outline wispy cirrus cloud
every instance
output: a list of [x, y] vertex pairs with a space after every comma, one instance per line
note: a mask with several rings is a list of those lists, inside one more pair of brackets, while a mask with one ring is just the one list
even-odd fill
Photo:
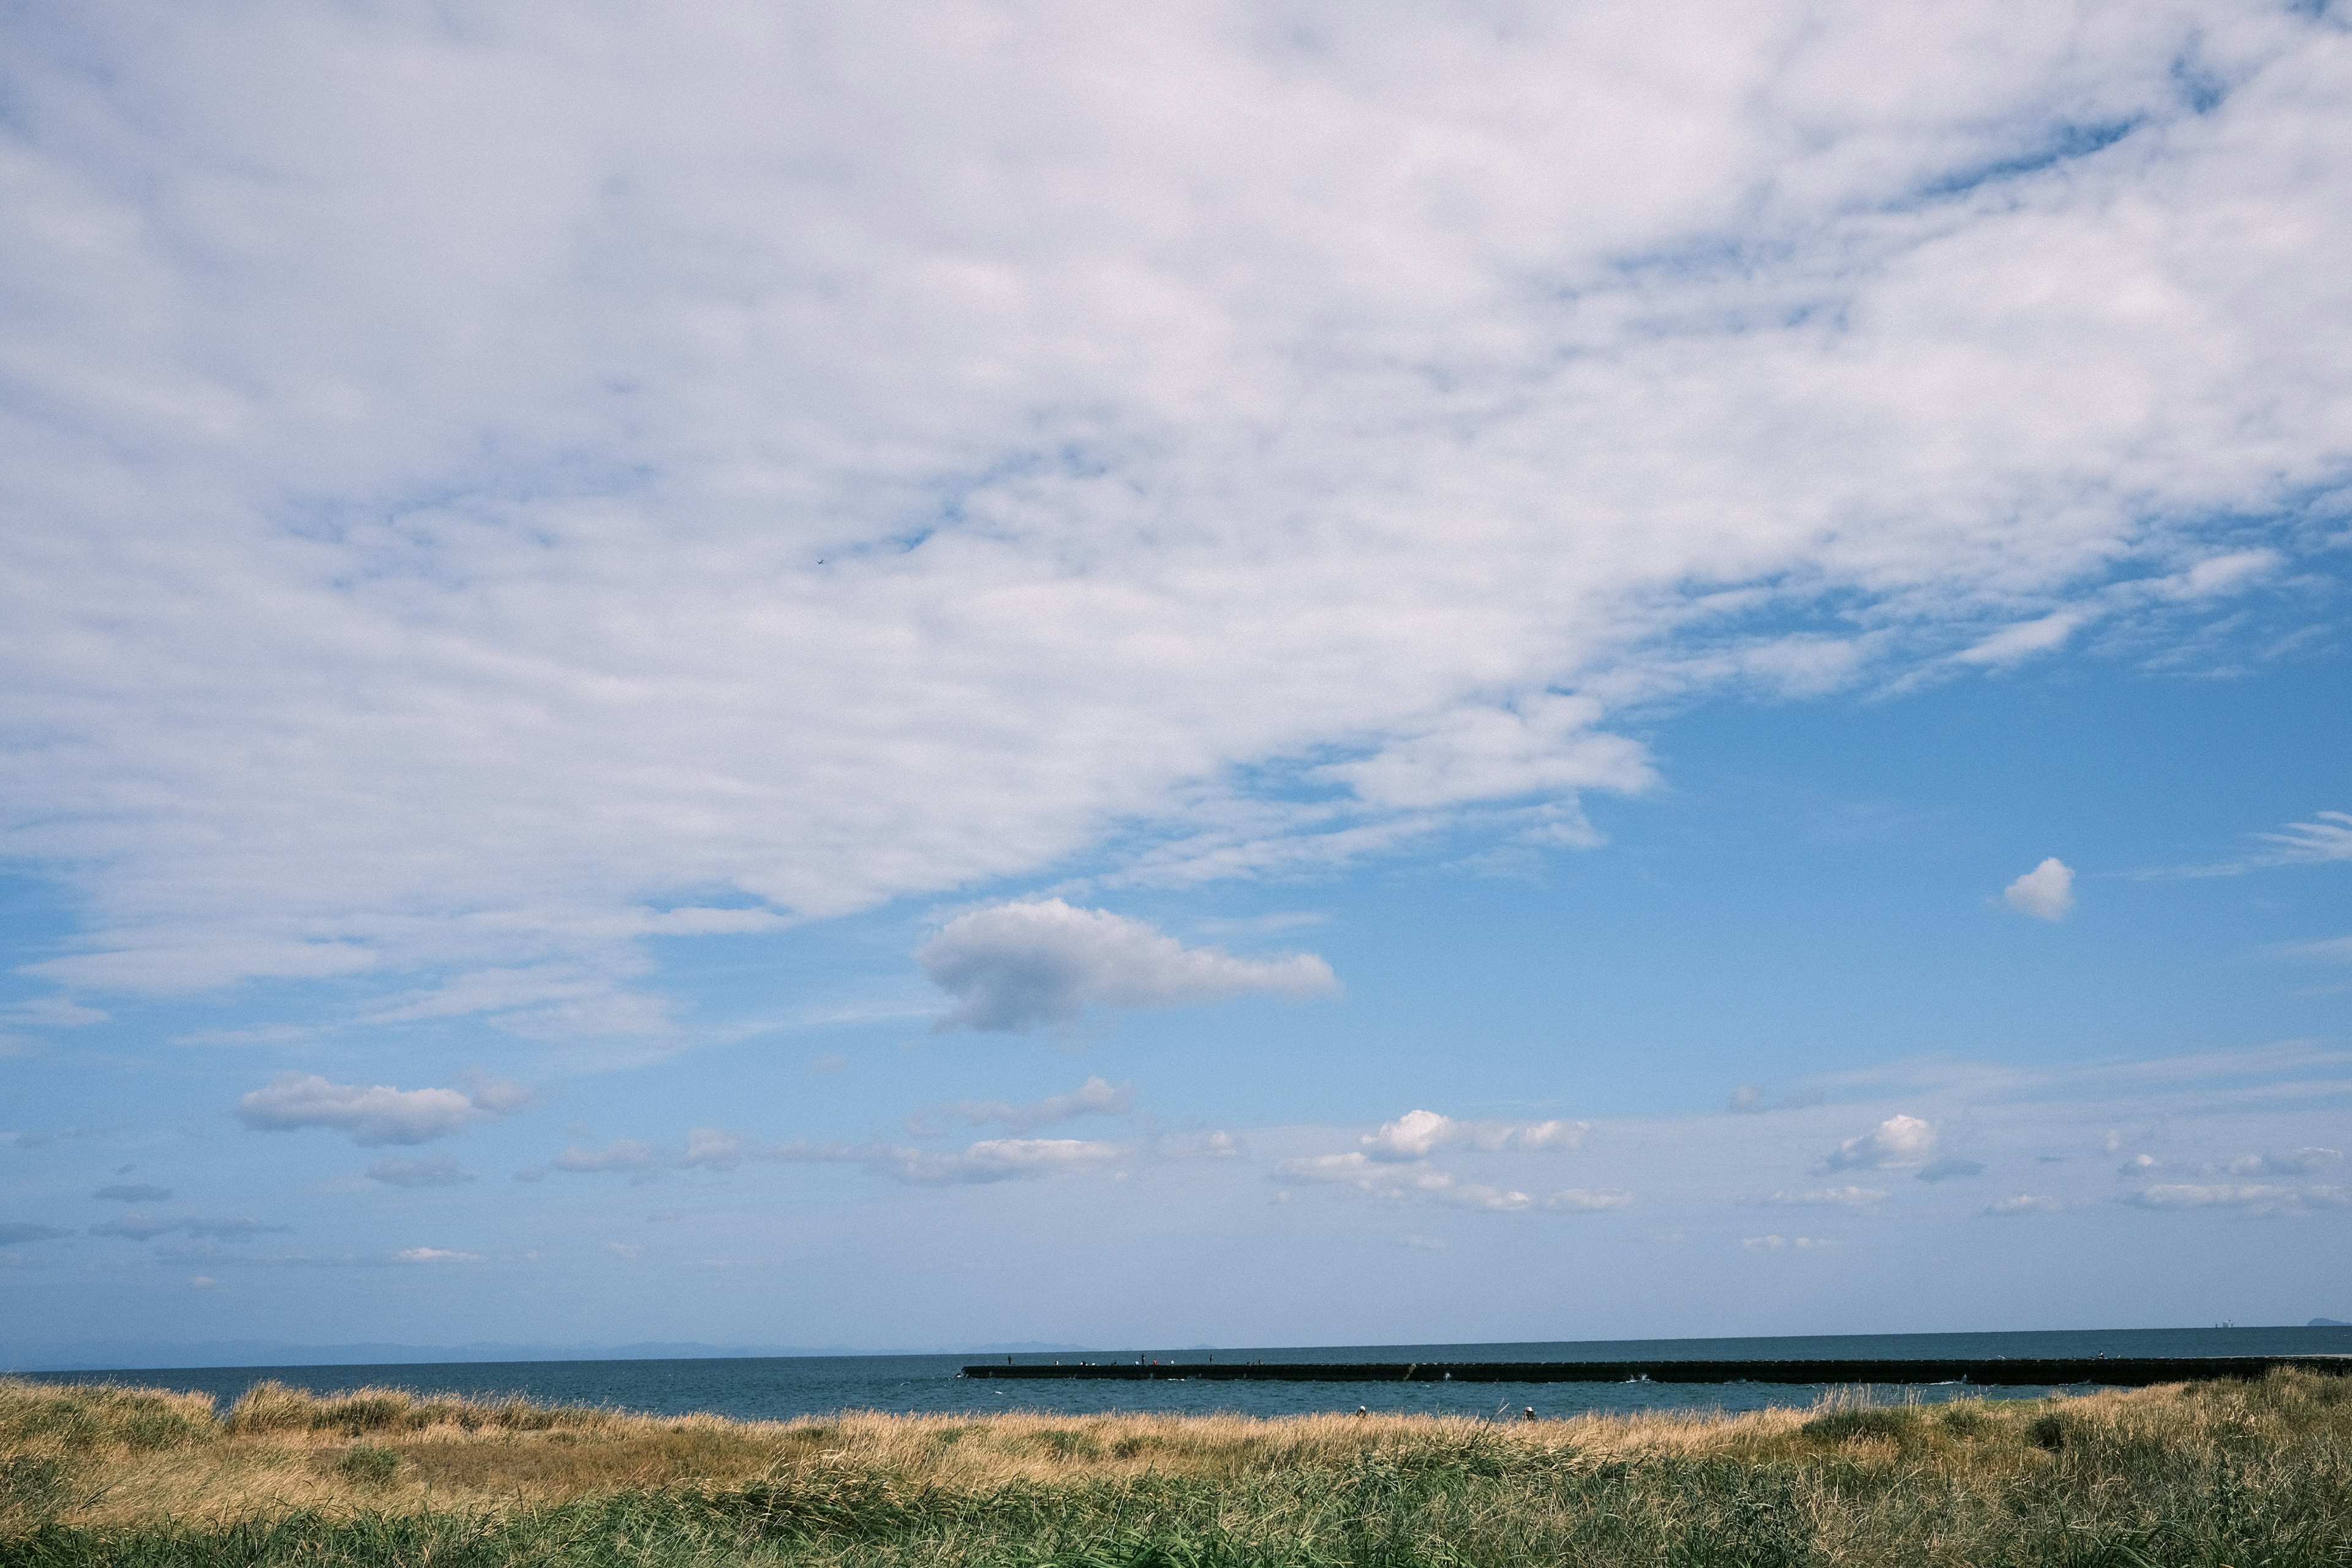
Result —
[[[1003, 1100], [959, 1100], [940, 1108], [938, 1114], [975, 1125], [999, 1123], [1016, 1134], [1024, 1134], [1069, 1120], [1088, 1116], [1117, 1116], [1129, 1114], [1135, 1107], [1131, 1085], [1114, 1085], [1097, 1076], [1089, 1078], [1073, 1090], [1022, 1104]], [[910, 1124], [919, 1132], [927, 1131], [927, 1118], [919, 1115]]]
[[2263, 847], [2242, 856], [2212, 862], [2155, 869], [2139, 873], [2146, 878], [2204, 878], [2231, 877], [2279, 867], [2315, 865], [2352, 860], [2352, 813], [2323, 809], [2309, 820], [2287, 824], [2280, 828], [2252, 835]]
[[[916, 16], [861, 9], [812, 44], [788, 19], [623, 7], [560, 26], [518, 14], [455, 28], [425, 13], [178, 9], [164, 24], [92, 7], [8, 25], [17, 156], [6, 168], [14, 421], [0, 442], [0, 504], [43, 525], [0, 538], [1, 724], [42, 759], [1, 776], [16, 856], [61, 879], [93, 920], [32, 968], [71, 987], [176, 994], [253, 980], [352, 982], [352, 1016], [470, 1007], [541, 1039], [635, 1037], [670, 1027], [663, 998], [592, 982], [661, 936], [714, 939], [1102, 860], [1106, 876], [1176, 885], [1400, 853], [1465, 830], [1535, 850], [1595, 844], [1583, 799], [1645, 788], [1656, 767], [1619, 721], [1642, 701], [1688, 691], [1806, 691], [2018, 664], [2125, 627], [2179, 627], [2294, 574], [2305, 546], [2290, 514], [2340, 477], [2347, 151], [2333, 21], [2307, 9], [2188, 4], [2063, 27], [2003, 8], [1901, 5], [1839, 21], [1774, 3], [1709, 29], [1700, 67], [1678, 27], [1631, 34], [1605, 9], [1534, 13], [1504, 30], [1444, 8], [1284, 30], [1179, 4], [1097, 28], [983, 4], [995, 48]], [[1051, 1027], [1070, 990], [955, 992], [961, 1020]], [[1101, 89], [1151, 58], [1206, 109], [1176, 137], [1153, 95]], [[2269, 852], [2333, 854], [2325, 816]], [[676, 890], [713, 887], [743, 907], [668, 908]]]

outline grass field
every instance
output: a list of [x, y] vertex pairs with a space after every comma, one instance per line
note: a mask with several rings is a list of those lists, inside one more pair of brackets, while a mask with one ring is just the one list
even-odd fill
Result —
[[2282, 1372], [2262, 1382], [2188, 1384], [2049, 1401], [1874, 1404], [1853, 1390], [1807, 1411], [1499, 1424], [1435, 1417], [854, 1416], [766, 1425], [416, 1397], [381, 1389], [320, 1399], [265, 1384], [221, 1415], [201, 1395], [0, 1379], [0, 1563], [1069, 1564], [2076, 1564], [2352, 1567], [2352, 1379]]

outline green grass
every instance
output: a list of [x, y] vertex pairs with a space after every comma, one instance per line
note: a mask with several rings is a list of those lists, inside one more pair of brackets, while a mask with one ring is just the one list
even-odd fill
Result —
[[[1866, 1564], [2352, 1568], [2352, 1380], [2284, 1373], [2258, 1384], [2191, 1384], [2050, 1402], [1835, 1405], [1710, 1420], [1661, 1416], [1493, 1425], [1431, 1418], [850, 1417], [758, 1426], [420, 1401], [376, 1392], [337, 1403], [277, 1391], [270, 1422], [204, 1421], [183, 1402], [0, 1384], [0, 1564], [849, 1564], [1162, 1565], [1654, 1564], [1677, 1568]], [[631, 1466], [656, 1467], [660, 1484], [614, 1483]]]

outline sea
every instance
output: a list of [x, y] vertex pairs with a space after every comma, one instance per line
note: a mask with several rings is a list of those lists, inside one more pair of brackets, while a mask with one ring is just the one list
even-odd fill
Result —
[[[961, 1377], [961, 1367], [977, 1363], [1265, 1361], [1335, 1363], [2084, 1357], [2352, 1354], [2352, 1326], [2048, 1331], [1409, 1345], [1141, 1348], [1016, 1354], [898, 1354], [589, 1361], [580, 1360], [28, 1373], [45, 1382], [105, 1383], [210, 1394], [224, 1409], [255, 1384], [269, 1380], [321, 1394], [366, 1387], [609, 1407], [665, 1416], [703, 1411], [738, 1419], [777, 1420], [854, 1411], [934, 1414], [1160, 1412], [1275, 1416], [1362, 1409], [1510, 1419], [1531, 1408], [1541, 1417], [1668, 1410], [1722, 1412], [1813, 1405], [1832, 1392], [1827, 1384], [1340, 1383], [1002, 1381]], [[1895, 1400], [2038, 1397], [2056, 1390], [1928, 1384], [1882, 1388], [1876, 1396]]]

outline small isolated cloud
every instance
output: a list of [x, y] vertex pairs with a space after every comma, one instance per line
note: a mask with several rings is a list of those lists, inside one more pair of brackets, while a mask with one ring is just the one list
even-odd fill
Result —
[[1884, 1202], [1890, 1194], [1885, 1190], [1851, 1185], [1800, 1192], [1782, 1191], [1775, 1193], [1767, 1202], [1774, 1205], [1791, 1206], [1836, 1206], [1862, 1208]]
[[2126, 1179], [2143, 1178], [2155, 1173], [2159, 1167], [2159, 1163], [2151, 1155], [2142, 1152], [2134, 1155], [2120, 1165], [2117, 1172], [2118, 1177]]
[[958, 916], [917, 952], [916, 959], [930, 980], [957, 1002], [934, 1027], [1021, 1033], [1076, 1024], [1090, 1009], [1149, 1008], [1213, 1002], [1255, 993], [1298, 1000], [1338, 994], [1339, 987], [1327, 963], [1312, 953], [1294, 953], [1269, 960], [1243, 959], [1213, 947], [1188, 948], [1145, 922], [1053, 899], [1013, 903]]
[[1895, 1170], [1919, 1168], [1927, 1165], [1938, 1137], [1932, 1122], [1906, 1114], [1896, 1114], [1885, 1121], [1870, 1132], [1845, 1141], [1822, 1163], [1824, 1170]]
[[1418, 1108], [1360, 1139], [1366, 1154], [1376, 1160], [1400, 1162], [1419, 1160], [1443, 1149], [1466, 1147], [1491, 1152], [1511, 1147], [1526, 1150], [1569, 1150], [1580, 1146], [1590, 1129], [1590, 1123], [1553, 1120], [1526, 1124], [1497, 1121], [1462, 1121]]
[[0, 1224], [0, 1246], [10, 1246], [66, 1237], [73, 1234], [70, 1230], [34, 1223], [12, 1222]]
[[997, 1123], [1016, 1133], [1025, 1133], [1068, 1120], [1087, 1115], [1124, 1115], [1134, 1109], [1131, 1085], [1113, 1086], [1101, 1077], [1091, 1077], [1075, 1089], [1024, 1105], [1000, 1100], [961, 1100], [942, 1108], [942, 1113], [975, 1125]]
[[1551, 1211], [1591, 1213], [1612, 1211], [1629, 1206], [1634, 1202], [1635, 1194], [1630, 1191], [1620, 1189], [1591, 1189], [1574, 1188], [1556, 1192], [1544, 1198], [1541, 1207]]
[[384, 1156], [373, 1161], [364, 1173], [369, 1179], [390, 1185], [415, 1188], [455, 1185], [476, 1180], [474, 1173], [460, 1168], [456, 1161], [446, 1156], [420, 1158]]
[[2253, 1213], [2274, 1213], [2305, 1209], [2339, 1208], [2352, 1205], [2352, 1194], [2341, 1187], [2329, 1185], [2301, 1187], [2267, 1184], [2156, 1184], [2131, 1192], [2118, 1200], [2133, 1206], [2155, 1210], [2232, 1209]]
[[97, 1199], [131, 1203], [169, 1201], [173, 1194], [170, 1189], [151, 1184], [141, 1183], [112, 1184], [99, 1189], [92, 1194]]
[[1441, 1238], [1413, 1233], [1404, 1239], [1403, 1245], [1409, 1248], [1422, 1250], [1438, 1251], [1446, 1249], [1446, 1243]]
[[2001, 897], [2011, 909], [2039, 920], [2053, 922], [2064, 917], [2075, 905], [2072, 890], [2074, 872], [2056, 858], [2049, 858], [2009, 885]]
[[1954, 1156], [1935, 1161], [1921, 1168], [1914, 1179], [1932, 1183], [1978, 1176], [1984, 1173], [1986, 1166], [1979, 1161]]
[[2065, 1202], [2056, 1197], [2026, 1194], [2020, 1194], [1996, 1200], [1987, 1205], [1983, 1212], [1986, 1215], [2001, 1216], [2063, 1212], [2068, 1206]]
[[1802, 1237], [1787, 1237], [1776, 1234], [1745, 1238], [1739, 1244], [1749, 1252], [1773, 1252], [1786, 1249], [1809, 1250], [1831, 1248], [1840, 1245], [1832, 1239]]
[[343, 1132], [362, 1146], [421, 1143], [454, 1134], [478, 1120], [509, 1114], [530, 1101], [529, 1091], [496, 1080], [476, 1079], [471, 1089], [436, 1088], [404, 1090], [387, 1086], [340, 1085], [319, 1076], [289, 1071], [239, 1099], [233, 1112], [250, 1130], [274, 1132], [316, 1127]]
[[480, 1261], [480, 1254], [426, 1247], [419, 1247], [402, 1250], [394, 1255], [399, 1262], [419, 1264], [446, 1264]]

